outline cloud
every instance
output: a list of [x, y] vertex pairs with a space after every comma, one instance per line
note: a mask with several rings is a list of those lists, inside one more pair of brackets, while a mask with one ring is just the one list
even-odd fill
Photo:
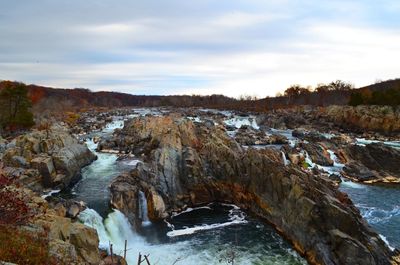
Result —
[[399, 31], [400, 19], [393, 10], [399, 6], [395, 0], [378, 3], [371, 1], [331, 1], [324, 3], [315, 0], [297, 1], [228, 0], [191, 2], [177, 0], [165, 1], [121, 1], [117, 3], [111, 0], [61, 1], [40, 0], [23, 4], [19, 1], [5, 0], [0, 15], [0, 79], [8, 79], [59, 87], [86, 87], [95, 90], [113, 90], [141, 94], [203, 94], [218, 93], [234, 96], [248, 94], [262, 96], [273, 95], [294, 83], [309, 85], [340, 79], [352, 82], [359, 86], [373, 82], [377, 79], [396, 78], [400, 64]]

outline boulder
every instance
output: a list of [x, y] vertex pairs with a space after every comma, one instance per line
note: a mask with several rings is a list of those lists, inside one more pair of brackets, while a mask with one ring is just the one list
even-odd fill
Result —
[[45, 187], [53, 187], [59, 184], [60, 183], [56, 183], [54, 178], [56, 174], [54, 166], [52, 157], [44, 155], [40, 156], [38, 156], [31, 160], [31, 164], [32, 168], [36, 169], [39, 171], [43, 178], [43, 183]]
[[368, 168], [362, 164], [355, 162], [351, 162], [347, 164], [346, 165], [343, 169], [345, 176], [354, 180], [363, 182], [366, 181], [376, 180], [378, 178], [377, 174], [373, 172]]
[[315, 143], [301, 143], [300, 146], [301, 147], [307, 152], [313, 162], [319, 165], [324, 166], [332, 166], [334, 165], [334, 161], [330, 158], [330, 154], [320, 145]]
[[74, 245], [78, 256], [82, 258], [87, 264], [94, 265], [98, 265], [100, 262], [100, 256], [98, 247], [99, 243], [99, 239], [96, 230], [80, 223], [73, 223], [70, 230], [70, 243]]
[[348, 162], [344, 170], [347, 175], [360, 181], [384, 181], [388, 177], [394, 180], [392, 182], [400, 181], [400, 170], [399, 166], [400, 160], [400, 150], [393, 148], [382, 143], [372, 143], [365, 146], [355, 145], [348, 145], [343, 151], [345, 157]]
[[288, 144], [288, 141], [286, 137], [282, 135], [278, 134], [274, 134], [268, 137], [269, 141], [268, 140], [269, 144]]
[[68, 208], [67, 215], [68, 217], [72, 218], [76, 218], [80, 212], [80, 209], [78, 205], [74, 204], [73, 204]]
[[78, 144], [74, 144], [67, 147], [61, 148], [57, 154], [53, 155], [53, 160], [55, 168], [58, 173], [62, 173], [66, 177], [63, 180], [64, 188], [74, 183], [79, 179], [80, 173], [80, 169], [85, 166], [91, 163], [96, 157], [86, 146]]
[[[79, 144], [77, 140], [71, 135], [66, 128], [58, 124], [54, 124], [48, 131], [38, 131], [34, 130], [24, 135], [19, 136], [8, 144], [2, 160], [7, 167], [31, 167], [39, 171], [42, 176], [42, 186], [53, 188], [64, 188], [70, 185], [79, 178], [80, 169], [93, 161], [96, 157], [85, 145]], [[30, 182], [27, 178], [23, 182]], [[39, 188], [35, 183], [35, 189]]]

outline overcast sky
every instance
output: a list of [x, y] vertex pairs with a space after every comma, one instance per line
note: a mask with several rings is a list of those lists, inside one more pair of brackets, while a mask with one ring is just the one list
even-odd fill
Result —
[[0, 79], [13, 80], [49, 86], [70, 88], [82, 87], [94, 90], [111, 90], [137, 94], [224, 94], [230, 96], [238, 96], [243, 94], [260, 96], [273, 95], [292, 84], [313, 85], [338, 79], [351, 82], [357, 86], [373, 83], [378, 79], [400, 78], [400, 0], [387, 1], [363, 0], [358, 1], [284, 0], [197, 0], [157, 0], [0, 0]]

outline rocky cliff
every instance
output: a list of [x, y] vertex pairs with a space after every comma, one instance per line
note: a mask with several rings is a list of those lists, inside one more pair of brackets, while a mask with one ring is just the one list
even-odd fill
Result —
[[4, 169], [9, 175], [13, 175], [19, 179], [25, 186], [38, 191], [44, 188], [64, 188], [78, 181], [80, 177], [80, 169], [86, 165], [90, 164], [96, 157], [85, 145], [79, 144], [77, 139], [76, 139], [68, 133], [67, 128], [58, 125], [54, 125], [47, 130], [39, 131], [33, 131], [27, 134], [19, 136], [6, 146], [2, 159], [6, 168]]
[[389, 106], [365, 106], [361, 105], [356, 107], [346, 106], [337, 106], [334, 105], [326, 107], [297, 107], [292, 109], [276, 110], [258, 116], [258, 123], [264, 126], [275, 128], [280, 128], [284, 129], [288, 128], [295, 129], [299, 127], [310, 128], [316, 129], [322, 131], [339, 130], [343, 130], [347, 132], [366, 133], [376, 133], [390, 135], [400, 132], [400, 108]]
[[296, 165], [285, 166], [280, 152], [272, 149], [260, 150], [242, 148], [236, 141], [228, 137], [223, 126], [207, 126], [203, 123], [195, 123], [175, 115], [171, 115], [164, 117], [152, 117], [138, 118], [126, 123], [124, 128], [111, 141], [116, 149], [142, 157], [144, 162], [129, 174], [117, 177], [111, 185], [111, 204], [125, 213], [133, 223], [137, 215], [138, 205], [138, 190], [145, 192], [148, 201], [149, 217], [153, 220], [163, 219], [174, 211], [178, 211], [188, 206], [195, 206], [210, 202], [228, 202], [233, 203], [259, 216], [271, 224], [285, 237], [289, 240], [297, 251], [308, 259], [311, 264], [389, 264], [393, 262], [392, 253], [378, 235], [365, 222], [346, 194], [341, 193], [329, 179], [303, 171]]

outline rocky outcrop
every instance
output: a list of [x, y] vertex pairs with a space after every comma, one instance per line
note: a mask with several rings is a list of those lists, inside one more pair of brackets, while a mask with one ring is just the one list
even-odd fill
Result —
[[[52, 188], [64, 188], [72, 184], [78, 180], [80, 176], [80, 169], [84, 166], [92, 162], [96, 157], [85, 145], [79, 144], [77, 140], [71, 136], [65, 128], [60, 126], [55, 125], [47, 131], [36, 131], [17, 137], [13, 142], [6, 150], [3, 157], [4, 165], [8, 167], [24, 169], [19, 176], [24, 185], [35, 190], [43, 189], [43, 187]], [[36, 170], [37, 173], [32, 174], [31, 170]]]
[[311, 158], [312, 161], [317, 164], [323, 166], [333, 166], [334, 162], [330, 157], [329, 153], [324, 149], [321, 145], [313, 143], [309, 143], [305, 144], [303, 142], [300, 146], [306, 151]]
[[387, 133], [394, 133], [400, 131], [400, 109], [389, 106], [359, 106], [355, 107], [345, 106], [331, 106], [326, 108], [324, 116], [339, 126], [351, 129], [367, 130], [372, 131], [379, 131]]
[[[65, 217], [65, 208], [62, 212], [60, 209], [52, 208], [47, 201], [42, 198], [37, 196], [35, 193], [28, 189], [13, 185], [7, 185], [6, 190], [12, 190], [15, 195], [23, 199], [21, 202], [26, 202], [26, 212], [29, 217], [25, 219], [17, 225], [14, 223], [10, 224], [2, 222], [2, 227], [7, 226], [12, 231], [16, 231], [23, 232], [24, 235], [28, 235], [44, 247], [42, 253], [36, 253], [39, 255], [47, 255], [49, 263], [54, 264], [94, 265], [100, 264], [100, 256], [98, 248], [99, 241], [96, 230], [74, 221], [69, 218]], [[21, 250], [24, 255], [30, 255], [30, 250]], [[26, 214], [22, 211], [21, 215]], [[33, 249], [38, 246], [32, 246]]]
[[379, 134], [394, 135], [400, 131], [400, 109], [392, 106], [359, 106], [355, 107], [349, 106], [339, 106], [334, 105], [326, 107], [308, 107], [302, 106], [289, 109], [274, 110], [268, 113], [260, 114], [257, 118], [257, 122], [261, 127], [265, 127], [281, 129], [293, 129], [304, 128], [310, 130], [314, 130], [328, 132], [333, 130], [338, 131], [353, 132], [363, 134], [365, 133], [379, 136]]
[[400, 150], [393, 148], [382, 143], [372, 143], [365, 146], [355, 145], [348, 145], [344, 151], [344, 155], [349, 162], [344, 169], [345, 176], [357, 181], [366, 182], [400, 182], [400, 170], [399, 166], [400, 160]]
[[[153, 117], [139, 118], [126, 123], [117, 140], [123, 142], [127, 151], [143, 156], [145, 164], [140, 165], [129, 175], [119, 177], [111, 184], [112, 202], [113, 206], [133, 215], [137, 215], [137, 208], [132, 201], [136, 199], [139, 188], [144, 191], [148, 200], [151, 195], [157, 203], [148, 203], [149, 212], [165, 211], [169, 213], [188, 206], [193, 206], [215, 201], [233, 203], [261, 217], [270, 223], [289, 240], [297, 251], [306, 257], [311, 264], [389, 264], [393, 254], [377, 234], [370, 228], [347, 196], [339, 191], [332, 181], [304, 171], [294, 164], [289, 166], [283, 165], [281, 152], [270, 149], [262, 150], [244, 149], [225, 134], [225, 128], [219, 126], [207, 127], [172, 115], [165, 117]], [[164, 217], [157, 214], [151, 218], [156, 219]]]

